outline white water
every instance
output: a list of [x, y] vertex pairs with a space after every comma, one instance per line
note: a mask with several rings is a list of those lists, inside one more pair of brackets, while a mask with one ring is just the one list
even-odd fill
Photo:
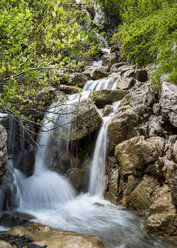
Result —
[[[114, 112], [118, 107], [118, 103], [113, 103], [113, 112], [108, 116], [103, 118], [103, 123], [97, 137], [92, 161], [90, 165], [90, 176], [88, 193], [76, 196], [71, 186], [64, 177], [49, 169], [48, 159], [49, 153], [48, 147], [54, 134], [53, 128], [57, 125], [63, 127], [60, 133], [58, 134], [59, 138], [57, 142], [58, 147], [68, 149], [68, 145], [67, 141], [63, 141], [60, 136], [61, 132], [64, 131], [66, 136], [69, 135], [70, 124], [73, 116], [72, 112], [79, 100], [77, 96], [73, 95], [69, 99], [66, 105], [60, 106], [52, 105], [46, 117], [52, 120], [48, 123], [47, 120], [43, 123], [43, 130], [48, 132], [41, 133], [38, 142], [44, 148], [38, 148], [36, 152], [35, 168], [34, 175], [26, 179], [21, 172], [15, 169], [15, 177], [18, 188], [18, 195], [20, 199], [20, 204], [18, 211], [31, 214], [37, 218], [34, 221], [49, 225], [56, 229], [74, 231], [80, 233], [85, 233], [100, 236], [107, 245], [112, 248], [148, 248], [155, 247], [159, 248], [164, 247], [161, 243], [151, 240], [143, 230], [143, 225], [141, 220], [126, 211], [120, 207], [118, 207], [103, 199], [104, 174], [106, 158], [106, 132], [109, 121]], [[87, 82], [83, 90], [82, 99], [88, 98], [90, 90], [94, 91], [104, 89], [115, 89], [115, 79], [111, 78]]]
[[119, 106], [120, 102], [115, 102], [113, 105], [113, 111], [108, 115], [110, 116], [103, 117], [103, 123], [101, 128], [100, 129], [95, 145], [94, 153], [92, 161], [90, 167], [90, 172], [89, 189], [89, 193], [92, 195], [96, 195], [102, 198], [103, 198], [104, 184], [104, 179], [105, 169], [107, 150], [107, 128], [110, 120], [115, 112]]

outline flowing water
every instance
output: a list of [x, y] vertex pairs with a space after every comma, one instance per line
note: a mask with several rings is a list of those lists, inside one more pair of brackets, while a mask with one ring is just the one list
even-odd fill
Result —
[[[74, 231], [80, 233], [85, 233], [100, 236], [103, 241], [111, 248], [148, 248], [155, 247], [160, 248], [169, 246], [163, 244], [159, 241], [152, 240], [144, 231], [142, 220], [134, 216], [123, 208], [114, 205], [104, 199], [103, 194], [104, 174], [106, 159], [107, 127], [110, 120], [119, 105], [119, 102], [114, 103], [112, 113], [108, 116], [102, 118], [103, 122], [96, 139], [94, 152], [90, 165], [90, 171], [88, 192], [76, 196], [75, 192], [65, 177], [55, 172], [50, 170], [50, 166], [48, 160], [48, 153], [47, 149], [50, 144], [55, 131], [55, 126], [61, 129], [58, 135], [57, 146], [68, 151], [68, 142], [60, 137], [63, 131], [67, 137], [70, 133], [71, 123], [73, 116], [73, 111], [79, 102], [88, 97], [90, 91], [95, 91], [105, 89], [115, 89], [115, 79], [110, 77], [105, 79], [93, 81], [88, 81], [83, 89], [82, 97], [75, 95], [70, 96], [70, 97], [65, 105], [59, 106], [55, 103], [49, 109], [42, 127], [43, 131], [40, 133], [38, 141], [39, 146], [36, 151], [35, 166], [35, 170], [33, 176], [26, 178], [19, 170], [15, 169], [14, 177], [17, 186], [19, 203], [18, 211], [31, 214], [37, 218], [34, 221], [49, 225], [55, 229]], [[50, 118], [50, 122], [46, 121]]]

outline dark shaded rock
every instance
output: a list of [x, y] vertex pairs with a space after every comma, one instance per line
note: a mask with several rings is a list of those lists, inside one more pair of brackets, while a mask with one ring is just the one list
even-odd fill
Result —
[[0, 225], [5, 226], [11, 228], [17, 226], [23, 226], [25, 227], [32, 224], [33, 222], [30, 220], [32, 219], [36, 218], [35, 217], [31, 215], [22, 213], [15, 212], [17, 213], [5, 213], [1, 214], [0, 219]]
[[135, 71], [134, 75], [132, 75], [134, 78], [141, 82], [146, 82], [148, 79], [148, 73], [146, 69], [139, 69]]
[[76, 168], [70, 169], [67, 173], [67, 177], [69, 180], [71, 184], [74, 188], [75, 189], [78, 191], [79, 191], [83, 190], [86, 179], [86, 177], [88, 169], [87, 167], [83, 168]]
[[8, 157], [7, 152], [7, 135], [6, 131], [4, 127], [0, 125], [0, 185], [2, 184], [2, 180], [4, 175], [5, 175], [7, 168]]
[[[41, 246], [31, 243], [35, 240], [32, 240], [31, 238], [24, 235], [23, 236], [17, 235], [4, 234], [0, 234], [0, 240], [4, 240], [11, 244], [12, 246], [5, 246], [4, 248], [8, 248], [14, 246], [18, 248], [24, 248], [22, 247], [29, 248], [47, 248], [46, 244], [45, 246]], [[0, 247], [3, 248], [2, 246]]]

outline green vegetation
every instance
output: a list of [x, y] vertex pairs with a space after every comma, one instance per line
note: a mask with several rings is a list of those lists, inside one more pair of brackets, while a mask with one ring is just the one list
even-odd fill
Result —
[[102, 0], [98, 0], [102, 5], [121, 20], [121, 24], [118, 28], [118, 32], [114, 34], [111, 40], [112, 44], [117, 43], [120, 45], [121, 54], [122, 58], [126, 59], [127, 61], [137, 63], [138, 65], [145, 66], [150, 63], [155, 62], [159, 66], [152, 78], [155, 84], [158, 84], [160, 76], [164, 74], [169, 74], [169, 81], [177, 84], [177, 57], [176, 53], [177, 35], [177, 0]]
[[[100, 45], [94, 32], [91, 32], [87, 26], [88, 17], [82, 12], [78, 10], [76, 6], [69, 0], [1, 0], [0, 3], [0, 112], [8, 113], [14, 116], [20, 121], [33, 121], [31, 116], [35, 111], [37, 105], [37, 112], [44, 110], [45, 100], [47, 96], [50, 85], [49, 81], [60, 79], [57, 73], [66, 67], [75, 68], [81, 65], [80, 61], [96, 56]], [[46, 92], [39, 100], [39, 95], [41, 91]]]

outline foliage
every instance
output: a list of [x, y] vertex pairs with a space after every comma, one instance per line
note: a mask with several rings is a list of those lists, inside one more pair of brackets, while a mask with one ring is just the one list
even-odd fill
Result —
[[[154, 85], [159, 83], [160, 76], [167, 73], [169, 76], [168, 80], [173, 83], [177, 83], [177, 62], [176, 51], [174, 51], [175, 44], [177, 43], [176, 39], [177, 25], [177, 0], [126, 0], [124, 1], [119, 1], [119, 10], [117, 9], [119, 13], [122, 23], [118, 28], [118, 32], [114, 34], [111, 40], [112, 43], [118, 43], [120, 46], [121, 55], [125, 60], [133, 62], [143, 66], [148, 64], [152, 62], [156, 62], [158, 66], [157, 70], [152, 77]], [[106, 1], [110, 3], [114, 0]]]
[[158, 82], [160, 81], [160, 77], [164, 75], [164, 74], [168, 75], [168, 81], [174, 84], [177, 84], [177, 30], [174, 32], [173, 32], [166, 42], [161, 46], [160, 51], [160, 55], [158, 59], [158, 63], [159, 63], [157, 70], [154, 72], [152, 76], [153, 84], [154, 87], [158, 86]]
[[119, 28], [118, 33], [115, 34], [112, 39], [112, 42], [120, 42], [121, 46], [122, 57], [129, 61], [133, 61], [141, 65], [146, 65], [149, 63], [153, 62], [156, 58], [159, 51], [159, 46], [176, 30], [177, 26], [177, 5], [172, 6], [174, 7], [170, 7], [159, 10], [146, 17], [140, 19], [136, 19], [133, 23], [123, 23]]
[[[116, 19], [120, 19], [120, 11], [121, 3], [124, 1], [122, 0], [97, 0], [97, 2], [111, 14], [116, 17], [118, 18]], [[126, 2], [125, 0], [124, 2]]]
[[[76, 5], [69, 0], [14, 0], [1, 0], [0, 3], [0, 90], [0, 112], [4, 112], [12, 114], [20, 121], [35, 121], [31, 118], [31, 114], [44, 109], [45, 102], [50, 86], [50, 81], [56, 79], [58, 71], [62, 71], [64, 67], [69, 66], [73, 68], [80, 66], [80, 61], [97, 55], [100, 45], [95, 34], [88, 29], [87, 25], [88, 17], [83, 13], [77, 9]], [[41, 92], [45, 93], [39, 100], [39, 96]]]

